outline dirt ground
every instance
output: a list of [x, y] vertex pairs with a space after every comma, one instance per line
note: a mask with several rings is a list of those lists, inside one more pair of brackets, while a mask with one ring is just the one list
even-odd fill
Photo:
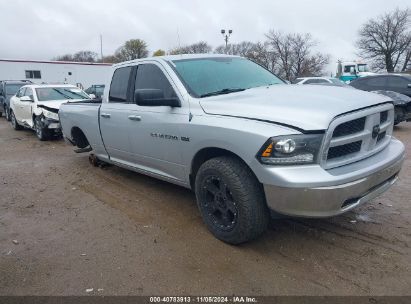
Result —
[[233, 294], [250, 295], [411, 295], [411, 123], [403, 123], [395, 129], [395, 135], [407, 145], [408, 156], [397, 184], [381, 197], [343, 216], [323, 220], [289, 219], [273, 220], [267, 233], [256, 241], [236, 247], [219, 242], [207, 231], [200, 218], [193, 194], [188, 190], [116, 167], [96, 168], [89, 165], [87, 154], [75, 154], [63, 140], [39, 142], [32, 131], [14, 131], [2, 117], [0, 123], [0, 295], [229, 295]]

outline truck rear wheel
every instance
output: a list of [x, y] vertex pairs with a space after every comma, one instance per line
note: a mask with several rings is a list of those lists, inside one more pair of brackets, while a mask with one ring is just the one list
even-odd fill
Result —
[[205, 223], [212, 234], [217, 238], [230, 244], [238, 244], [252, 240], [261, 235], [267, 228], [269, 220], [269, 211], [266, 205], [262, 186], [247, 166], [239, 160], [233, 157], [224, 156], [211, 159], [202, 164], [196, 176], [195, 187], [197, 202], [200, 212]]

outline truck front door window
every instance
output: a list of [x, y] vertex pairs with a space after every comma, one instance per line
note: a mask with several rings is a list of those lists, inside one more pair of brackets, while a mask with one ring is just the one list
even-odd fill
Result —
[[176, 98], [176, 94], [170, 83], [160, 68], [153, 64], [143, 64], [138, 66], [136, 79], [135, 86], [135, 94], [138, 94], [140, 92], [150, 92], [151, 95], [153, 95], [153, 98], [166, 99]]

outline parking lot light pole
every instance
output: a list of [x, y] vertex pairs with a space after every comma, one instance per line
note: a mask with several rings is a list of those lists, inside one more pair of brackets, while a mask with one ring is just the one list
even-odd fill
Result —
[[104, 60], [103, 53], [103, 38], [101, 33], [100, 35], [100, 48], [101, 62], [105, 61]]
[[227, 54], [227, 50], [229, 38], [233, 32], [231, 29], [227, 31], [229, 32], [226, 35], [226, 31], [227, 30], [223, 29], [221, 31], [222, 36], [223, 35], [225, 43], [225, 50]]

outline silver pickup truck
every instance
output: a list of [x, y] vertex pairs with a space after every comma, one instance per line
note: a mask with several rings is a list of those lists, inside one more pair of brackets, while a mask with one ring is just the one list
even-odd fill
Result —
[[404, 159], [404, 145], [392, 136], [394, 115], [392, 101], [387, 97], [348, 88], [289, 85], [262, 67], [244, 58], [224, 55], [180, 55], [142, 59], [115, 65], [111, 77], [107, 82], [102, 103], [91, 102], [63, 103], [59, 112], [64, 137], [77, 147], [77, 152], [92, 152], [98, 161], [113, 164], [174, 183], [194, 190], [201, 215], [209, 230], [219, 239], [232, 244], [242, 243], [255, 238], [265, 232], [271, 212], [300, 217], [328, 217], [342, 214], [383, 193], [396, 181]]

